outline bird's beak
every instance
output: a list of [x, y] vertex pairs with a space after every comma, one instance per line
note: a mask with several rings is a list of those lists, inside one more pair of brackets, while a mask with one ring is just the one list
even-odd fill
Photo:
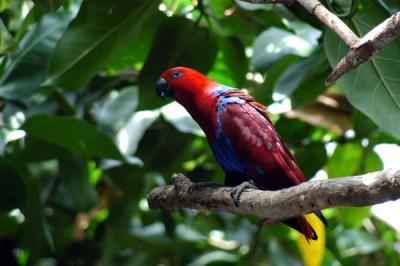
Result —
[[167, 81], [163, 78], [159, 78], [157, 82], [156, 83], [156, 90], [159, 97], [163, 99], [163, 98], [167, 97], [171, 97], [173, 96], [173, 92], [170, 87]]

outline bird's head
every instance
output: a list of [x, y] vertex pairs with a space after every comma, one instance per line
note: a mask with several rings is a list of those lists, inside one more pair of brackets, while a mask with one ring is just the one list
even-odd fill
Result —
[[184, 67], [175, 67], [166, 71], [160, 75], [160, 77], [156, 83], [156, 89], [158, 96], [162, 98], [169, 97], [174, 99], [179, 102], [183, 102], [207, 91], [210, 87], [212, 81], [202, 74], [192, 69]]

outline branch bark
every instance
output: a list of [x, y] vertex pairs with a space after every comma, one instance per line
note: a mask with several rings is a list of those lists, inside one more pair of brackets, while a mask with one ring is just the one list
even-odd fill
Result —
[[241, 196], [238, 208], [236, 207], [230, 195], [231, 187], [211, 187], [203, 188], [187, 193], [192, 182], [182, 174], [173, 174], [173, 185], [164, 186], [155, 188], [148, 194], [147, 199], [150, 208], [156, 210], [171, 210], [179, 208], [190, 208], [210, 212], [227, 212], [262, 217], [266, 224], [276, 223], [287, 219], [318, 210], [334, 207], [351, 207], [368, 206], [400, 198], [400, 169], [390, 169], [363, 175], [327, 180], [306, 182], [296, 186], [277, 191], [269, 191], [246, 189]]
[[344, 74], [352, 70], [361, 64], [367, 61], [377, 52], [385, 46], [390, 42], [396, 38], [400, 36], [400, 11], [390, 17], [380, 24], [373, 29], [362, 38], [357, 41], [350, 49], [346, 56], [340, 60], [326, 81], [326, 85], [330, 85], [338, 79]]
[[355, 43], [358, 41], [358, 37], [342, 20], [332, 13], [326, 8], [320, 2], [316, 0], [295, 0], [300, 4], [309, 12], [315, 16], [323, 23], [334, 32], [345, 42], [347, 46], [351, 47]]
[[396, 13], [373, 29], [362, 38], [358, 37], [342, 20], [332, 13], [317, 0], [249, 0], [254, 3], [277, 3], [290, 4], [296, 1], [301, 5], [309, 12], [316, 17], [336, 34], [350, 49], [346, 56], [340, 60], [326, 80], [325, 85], [327, 86], [333, 83], [346, 73], [354, 69], [359, 65], [371, 59], [372, 55], [377, 52], [394, 39], [400, 36], [400, 12]]

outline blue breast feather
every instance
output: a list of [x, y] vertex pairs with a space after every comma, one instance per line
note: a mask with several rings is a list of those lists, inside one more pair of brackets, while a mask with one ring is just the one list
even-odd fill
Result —
[[[246, 102], [238, 97], [226, 97], [222, 96], [219, 101], [217, 105], [217, 126], [216, 135], [211, 145], [212, 150], [216, 159], [221, 165], [225, 171], [231, 172], [246, 173], [246, 167], [244, 163], [240, 160], [235, 150], [231, 141], [223, 135], [222, 129], [222, 125], [221, 116], [226, 104], [242, 104]], [[228, 90], [232, 89], [224, 87], [216, 91], [216, 95], [217, 97]]]

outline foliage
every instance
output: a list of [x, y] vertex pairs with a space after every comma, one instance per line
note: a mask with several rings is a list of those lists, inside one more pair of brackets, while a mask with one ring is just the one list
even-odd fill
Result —
[[[374, 171], [384, 167], [374, 148], [381, 143], [399, 144], [399, 81], [400, 41], [394, 41], [371, 60], [345, 76], [334, 86], [325, 89], [323, 83], [333, 65], [345, 52], [345, 46], [336, 36], [298, 6], [266, 5], [227, 0], [212, 1], [170, 0], [155, 1], [121, 0], [110, 1], [68, 0], [1, 0], [0, 5], [0, 257], [4, 265], [274, 265], [298, 265], [310, 259], [305, 243], [295, 241], [297, 236], [283, 224], [260, 228], [258, 219], [222, 213], [208, 215], [192, 210], [157, 212], [149, 210], [145, 198], [147, 192], [154, 187], [168, 183], [173, 172], [182, 171], [196, 181], [211, 180], [222, 183], [223, 173], [216, 163], [200, 130], [177, 104], [162, 101], [156, 97], [154, 85], [159, 73], [173, 66], [183, 65], [195, 68], [224, 84], [248, 89], [259, 101], [269, 106], [277, 128], [307, 176], [323, 176], [325, 172], [332, 178]], [[322, 261], [322, 265], [400, 265], [398, 246], [399, 239], [394, 230], [371, 214], [371, 208], [327, 209], [326, 247], [321, 246], [323, 257], [311, 261]], [[346, 22], [361, 35], [400, 8], [397, 1], [369, 1], [360, 3]], [[330, 1], [330, 9], [339, 14], [349, 13], [352, 1]], [[289, 103], [296, 109], [286, 114], [273, 111]]]

